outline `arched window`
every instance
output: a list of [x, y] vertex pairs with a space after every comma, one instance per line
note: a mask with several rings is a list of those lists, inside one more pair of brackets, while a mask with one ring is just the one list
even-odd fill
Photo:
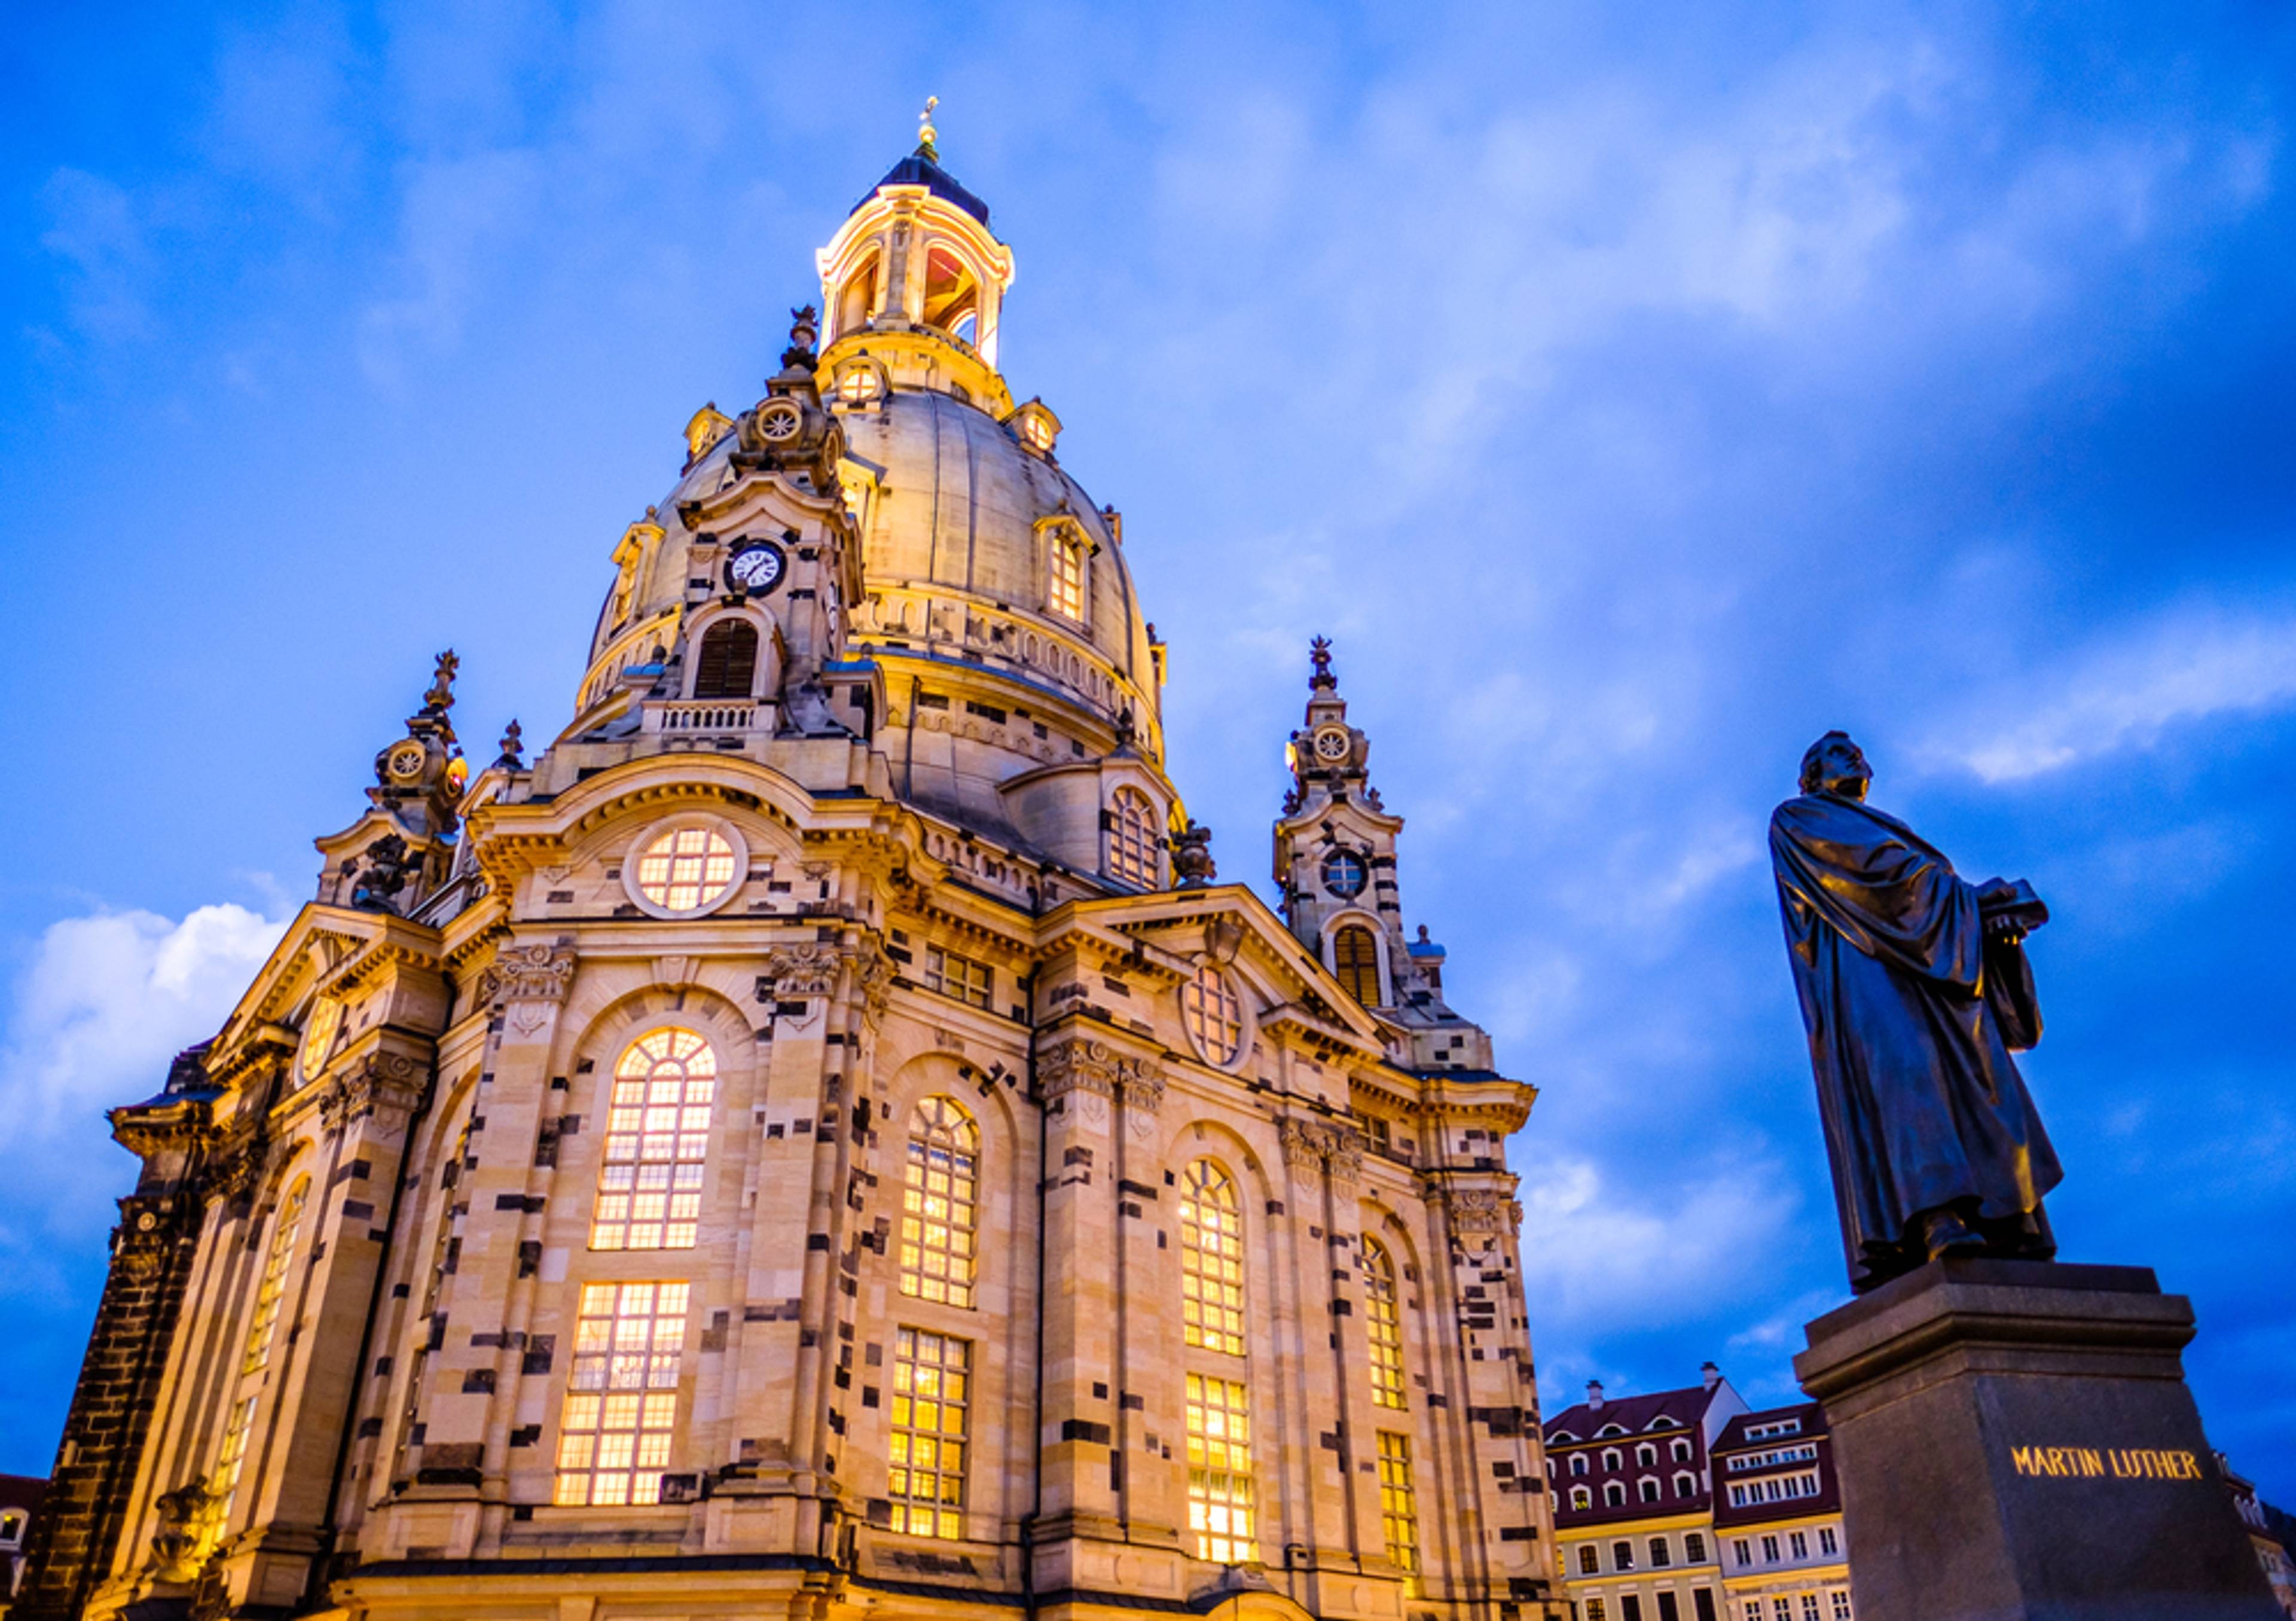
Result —
[[1677, 1438], [1671, 1443], [1671, 1454], [1674, 1461], [1686, 1462], [1691, 1461], [1693, 1452], [1688, 1439]]
[[969, 1309], [974, 1303], [978, 1133], [976, 1123], [951, 1099], [937, 1095], [922, 1101], [912, 1113], [908, 1142], [900, 1252], [900, 1293]]
[[938, 245], [929, 252], [922, 316], [925, 323], [972, 343], [977, 328], [980, 287], [969, 267], [955, 254]]
[[1048, 536], [1046, 602], [1050, 610], [1078, 623], [1086, 621], [1086, 553], [1083, 544], [1070, 534], [1056, 532]]
[[242, 1363], [242, 1374], [258, 1371], [266, 1364], [284, 1290], [289, 1264], [295, 1247], [309, 1185], [308, 1177], [299, 1180], [281, 1201], [275, 1218], [272, 1239], [258, 1286]]
[[1341, 927], [1334, 938], [1334, 967], [1341, 984], [1356, 1001], [1367, 1007], [1379, 1006], [1382, 1001], [1376, 946], [1369, 929], [1353, 924]]
[[1570, 1472], [1575, 1477], [1584, 1477], [1587, 1472], [1587, 1461], [1585, 1453], [1573, 1453], [1570, 1458]]
[[1625, 1488], [1621, 1483], [1614, 1481], [1606, 1484], [1603, 1489], [1605, 1505], [1611, 1507], [1623, 1506], [1626, 1501]]
[[1144, 888], [1154, 888], [1158, 874], [1158, 834], [1153, 806], [1144, 795], [1129, 788], [1118, 789], [1106, 818], [1107, 870], [1111, 877]]
[[1655, 1465], [1658, 1460], [1657, 1449], [1653, 1444], [1644, 1443], [1638, 1445], [1636, 1449], [1637, 1464], [1647, 1467]]
[[1693, 1477], [1686, 1473], [1677, 1473], [1673, 1478], [1673, 1492], [1678, 1497], [1688, 1497], [1695, 1494], [1696, 1484]]
[[1575, 1510], [1586, 1510], [1592, 1507], [1591, 1490], [1586, 1486], [1574, 1486], [1570, 1491], [1570, 1505]]
[[873, 250], [840, 287], [836, 312], [836, 333], [841, 336], [865, 325], [874, 309], [881, 258]]
[[716, 1075], [714, 1052], [700, 1035], [671, 1027], [652, 1032], [631, 1044], [617, 1066], [611, 1087], [606, 1140], [589, 1241], [592, 1250], [687, 1248], [696, 1245], [700, 1199], [712, 1118]]
[[746, 618], [731, 618], [718, 620], [704, 632], [697, 655], [693, 694], [695, 699], [749, 698], [753, 696], [759, 643], [757, 626]]
[[1211, 1160], [1199, 1158], [1184, 1173], [1180, 1207], [1184, 1337], [1186, 1344], [1240, 1357], [1245, 1355], [1243, 1255], [1240, 1201], [1233, 1180]]
[[586, 1283], [580, 1292], [572, 1369], [562, 1409], [554, 1502], [562, 1506], [646, 1504], [657, 1502], [674, 1436], [690, 1284], [681, 1282]]
[[1603, 1450], [1602, 1456], [1602, 1463], [1604, 1470], [1615, 1470], [1622, 1467], [1623, 1458], [1616, 1448]]
[[1206, 962], [1181, 989], [1180, 999], [1185, 1028], [1205, 1061], [1222, 1067], [1233, 1063], [1241, 1053], [1242, 1040], [1242, 1010], [1241, 999], [1222, 970]]
[[1407, 1406], [1404, 1354], [1395, 1269], [1386, 1250], [1375, 1240], [1364, 1240], [1364, 1264], [1366, 1331], [1370, 1350], [1372, 1389], [1375, 1404], [1401, 1411]]
[[1660, 1500], [1661, 1494], [1660, 1483], [1656, 1479], [1645, 1477], [1638, 1480], [1640, 1500], [1646, 1503], [1654, 1503]]

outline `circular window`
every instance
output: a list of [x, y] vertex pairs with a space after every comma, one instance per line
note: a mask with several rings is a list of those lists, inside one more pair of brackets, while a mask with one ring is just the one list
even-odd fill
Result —
[[746, 861], [746, 851], [738, 834], [725, 823], [686, 823], [668, 828], [655, 834], [624, 867], [625, 885], [634, 902], [655, 917], [680, 917], [700, 914], [722, 903], [737, 886]]
[[1182, 987], [1180, 997], [1185, 1025], [1191, 1040], [1204, 1060], [1222, 1068], [1234, 1063], [1243, 1046], [1242, 1004], [1227, 975], [1215, 966], [1206, 964], [1199, 968], [1193, 978]]
[[1362, 858], [1356, 852], [1341, 850], [1328, 855], [1322, 864], [1322, 882], [1329, 893], [1341, 897], [1351, 899], [1360, 895], [1367, 880], [1367, 870]]
[[321, 1071], [330, 1055], [341, 1024], [342, 1004], [331, 996], [316, 997], [305, 1022], [297, 1069], [302, 1081], [308, 1082]]
[[864, 405], [876, 397], [881, 390], [881, 380], [873, 368], [866, 365], [857, 365], [847, 371], [837, 381], [837, 389], [843, 401], [849, 405]]

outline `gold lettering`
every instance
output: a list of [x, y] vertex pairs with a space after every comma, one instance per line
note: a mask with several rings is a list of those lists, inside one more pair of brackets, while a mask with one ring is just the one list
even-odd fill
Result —
[[2026, 1445], [2009, 1448], [2013, 1469], [2020, 1476], [2083, 1478], [2109, 1478], [2126, 1480], [2200, 1481], [2207, 1478], [2196, 1454], [2191, 1451], [2144, 1448], [2100, 1448], [2077, 1445], [2046, 1446]]
[[2087, 1477], [2095, 1477], [2103, 1474], [2103, 1470], [2098, 1452], [2090, 1448], [2081, 1448], [2077, 1450], [2080, 1460], [2082, 1471]]
[[2029, 1446], [2013, 1447], [2012, 1453], [2013, 1465], [2020, 1475], [2030, 1475], [2039, 1472], [2035, 1466], [2034, 1449]]

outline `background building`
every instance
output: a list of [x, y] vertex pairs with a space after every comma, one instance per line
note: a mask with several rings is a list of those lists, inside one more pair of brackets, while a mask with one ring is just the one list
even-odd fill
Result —
[[1723, 1564], [1729, 1621], [1852, 1621], [1849, 1558], [1829, 1431], [1823, 1411], [1816, 1403], [1738, 1414], [1726, 1425], [1713, 1449], [1714, 1529]]
[[2292, 1526], [2291, 1518], [2263, 1501], [2250, 1480], [2233, 1470], [2224, 1453], [2218, 1453], [2217, 1461], [2276, 1601], [2290, 1616], [2296, 1616], [2296, 1560], [2292, 1560], [2290, 1539]]
[[32, 1521], [37, 1516], [48, 1484], [46, 1478], [0, 1474], [0, 1559], [5, 1559], [6, 1595], [13, 1595], [20, 1584], [24, 1563], [24, 1552]]
[[[1221, 1618], [1561, 1617], [1505, 1141], [1533, 1101], [1442, 996], [1438, 948], [1405, 940], [1397, 839], [1322, 643], [1273, 837], [1280, 905], [1222, 883], [1164, 768], [1163, 660], [1126, 567], [1124, 523], [1061, 469], [1054, 412], [1013, 397], [996, 360], [1013, 261], [981, 203], [939, 166], [930, 128], [821, 251], [822, 316], [803, 309], [763, 400], [685, 425], [676, 487], [620, 534], [570, 718], [531, 762], [515, 725], [476, 770], [455, 729], [452, 655], [402, 733], [383, 741], [364, 815], [323, 839], [317, 890], [219, 1032], [111, 1124], [144, 1168], [123, 1217], [18, 1615], [422, 1617], [862, 1615], [1218, 1613]], [[517, 477], [547, 476], [547, 443], [521, 446]]]
[[1582, 1621], [1717, 1621], [1723, 1583], [1715, 1541], [1710, 1451], [1728, 1423], [1747, 1410], [1742, 1400], [1710, 1362], [1698, 1386], [1609, 1401], [1600, 1382], [1589, 1382], [1587, 1400], [1547, 1420], [1545, 1430], [1562, 1573]]

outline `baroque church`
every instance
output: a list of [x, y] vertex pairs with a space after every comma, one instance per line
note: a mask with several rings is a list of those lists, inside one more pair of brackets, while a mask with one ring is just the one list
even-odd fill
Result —
[[939, 158], [931, 125], [817, 254], [821, 288], [755, 406], [691, 420], [674, 488], [623, 534], [567, 724], [529, 760], [516, 731], [474, 772], [453, 725], [454, 656], [375, 765], [365, 814], [324, 839], [316, 891], [216, 1036], [179, 1057], [157, 1096], [111, 1111], [114, 1135], [140, 1158], [15, 1617], [842, 1617], [1210, 1616], [1220, 1621], [1535, 1621], [1562, 1617], [1505, 1144], [1535, 1093], [1495, 1071], [1488, 1037], [1445, 1003], [1440, 948], [1406, 933], [1391, 815], [1320, 640], [1272, 840], [1275, 905], [1222, 880], [1164, 765], [1164, 650], [1133, 588], [1122, 520], [1062, 470], [1054, 412], [1013, 397], [997, 360], [1013, 255]]

